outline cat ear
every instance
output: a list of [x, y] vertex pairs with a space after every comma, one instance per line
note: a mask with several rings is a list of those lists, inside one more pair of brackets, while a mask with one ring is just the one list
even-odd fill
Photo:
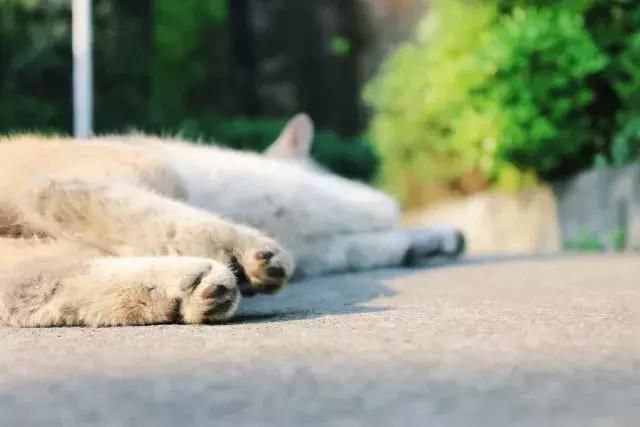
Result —
[[265, 152], [266, 155], [275, 157], [296, 158], [306, 158], [310, 156], [311, 146], [314, 134], [314, 126], [310, 117], [304, 113], [299, 113], [289, 120], [285, 127], [277, 139]]

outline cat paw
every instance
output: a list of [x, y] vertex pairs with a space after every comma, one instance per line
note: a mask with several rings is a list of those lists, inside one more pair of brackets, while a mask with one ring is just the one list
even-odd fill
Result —
[[443, 255], [453, 258], [457, 258], [465, 253], [466, 247], [466, 240], [463, 233], [456, 229], [451, 229], [443, 238], [442, 249]]
[[237, 254], [232, 261], [231, 269], [235, 272], [239, 287], [243, 296], [252, 296], [258, 293], [273, 294], [278, 293], [290, 278], [294, 270], [294, 264], [293, 257], [274, 240], [267, 238], [258, 238], [256, 242]]
[[180, 313], [184, 322], [192, 324], [211, 323], [219, 323], [229, 320], [235, 313], [241, 299], [241, 295], [234, 272], [224, 265], [213, 262], [203, 261], [184, 276], [180, 284], [180, 290], [182, 295], [180, 299]]
[[455, 259], [459, 257], [465, 252], [466, 246], [466, 241], [462, 232], [452, 227], [434, 227], [425, 229], [413, 230], [408, 230], [411, 241], [410, 246], [405, 257], [404, 263], [408, 265], [416, 264], [425, 259], [435, 257], [445, 257]]

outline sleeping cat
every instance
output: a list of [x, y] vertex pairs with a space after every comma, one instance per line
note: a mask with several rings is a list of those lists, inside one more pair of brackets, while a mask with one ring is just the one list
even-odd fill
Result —
[[242, 296], [278, 292], [294, 273], [297, 277], [398, 266], [434, 255], [458, 256], [465, 246], [460, 232], [449, 228], [411, 231], [395, 229], [400, 209], [390, 197], [365, 185], [333, 175], [314, 163], [309, 155], [314, 127], [308, 116], [300, 113], [288, 123], [277, 140], [262, 155], [144, 135], [104, 136], [84, 141], [34, 136], [12, 136], [0, 141], [0, 323], [17, 326], [95, 326], [223, 322], [233, 317]]

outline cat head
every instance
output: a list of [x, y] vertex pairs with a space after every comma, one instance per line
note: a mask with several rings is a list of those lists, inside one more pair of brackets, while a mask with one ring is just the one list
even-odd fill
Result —
[[[336, 209], [332, 214], [347, 218], [346, 211], [357, 211], [362, 215], [354, 217], [361, 218], [361, 223], [382, 224], [389, 227], [396, 221], [399, 211], [396, 201], [386, 194], [379, 190], [362, 183], [339, 176], [315, 161], [311, 156], [311, 151], [314, 134], [314, 126], [310, 117], [304, 113], [299, 113], [289, 120], [276, 140], [262, 153], [267, 157], [278, 161], [282, 161], [305, 171], [306, 179], [312, 180], [317, 184], [315, 188], [322, 187], [323, 197], [330, 193], [335, 195], [334, 199], [345, 201], [348, 209]], [[370, 222], [366, 220], [367, 215], [376, 218]], [[323, 200], [319, 195], [317, 200]]]

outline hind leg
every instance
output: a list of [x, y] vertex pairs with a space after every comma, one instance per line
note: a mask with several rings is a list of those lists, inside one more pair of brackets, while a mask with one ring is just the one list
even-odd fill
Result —
[[454, 228], [442, 228], [407, 230], [395, 230], [353, 233], [308, 240], [294, 248], [297, 266], [296, 275], [299, 277], [351, 271], [361, 271], [378, 268], [386, 268], [417, 264], [432, 257], [441, 256], [456, 258], [464, 251], [464, 239], [461, 233]]
[[205, 323], [226, 321], [234, 315], [241, 297], [234, 274], [229, 268], [219, 262], [201, 258], [169, 257], [133, 258], [94, 258], [81, 261], [69, 261], [65, 259], [43, 259], [26, 263], [0, 273], [0, 322], [8, 325], [26, 327], [66, 326], [83, 325], [96, 327], [101, 326], [141, 325], [167, 323]]

